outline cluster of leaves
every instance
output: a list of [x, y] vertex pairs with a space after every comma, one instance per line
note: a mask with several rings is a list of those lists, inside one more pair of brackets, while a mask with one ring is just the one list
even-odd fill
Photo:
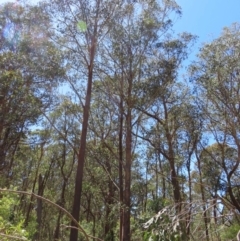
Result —
[[[17, 200], [15, 195], [4, 193], [5, 194], [1, 194], [0, 201], [0, 234], [1, 240], [5, 240], [5, 241], [14, 239], [17, 240], [30, 240], [35, 231], [34, 222], [33, 220], [32, 225], [26, 228], [24, 226], [24, 218], [19, 209], [19, 201]], [[11, 189], [14, 190], [14, 188]]]
[[185, 240], [186, 238], [185, 234], [182, 232], [181, 223], [182, 222], [180, 216], [176, 215], [174, 215], [173, 209], [170, 207], [164, 207], [155, 215], [145, 223], [144, 222], [143, 228], [147, 231], [144, 231], [144, 238], [143, 236], [144, 241], [174, 241], [178, 241]]

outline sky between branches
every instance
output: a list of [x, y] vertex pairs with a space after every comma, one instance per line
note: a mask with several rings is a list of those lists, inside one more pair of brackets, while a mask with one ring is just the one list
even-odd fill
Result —
[[[197, 52], [202, 43], [210, 42], [215, 38], [219, 37], [223, 28], [228, 27], [235, 22], [240, 22], [240, 1], [238, 0], [181, 0], [176, 0], [179, 5], [181, 6], [183, 14], [181, 18], [175, 21], [174, 30], [178, 33], [185, 31], [198, 36], [199, 37], [193, 51], [192, 58]], [[7, 2], [19, 2], [16, 0], [0, 0], [0, 4]], [[35, 3], [40, 0], [30, 0], [30, 2]]]

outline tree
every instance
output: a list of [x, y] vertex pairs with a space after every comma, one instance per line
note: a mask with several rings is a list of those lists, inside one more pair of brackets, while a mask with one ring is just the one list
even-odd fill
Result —
[[2, 140], [0, 146], [1, 168], [7, 176], [11, 171], [14, 160], [14, 155], [20, 141], [26, 138], [26, 131], [30, 125], [36, 124], [43, 111], [51, 105], [53, 96], [51, 91], [56, 88], [62, 77], [64, 72], [61, 66], [61, 57], [54, 45], [49, 39], [48, 34], [49, 20], [39, 7], [33, 7], [28, 5], [23, 6], [10, 3], [3, 6], [0, 11], [1, 38], [0, 43], [1, 50], [0, 55], [0, 69], [1, 73], [0, 96], [0, 135]]
[[[47, 7], [49, 13], [57, 24], [58, 27], [56, 40], [61, 48], [68, 50], [68, 60], [72, 65], [69, 64], [70, 69], [67, 78], [70, 85], [83, 107], [83, 119], [81, 133], [81, 137], [79, 145], [78, 158], [78, 163], [75, 184], [74, 200], [73, 204], [72, 215], [79, 222], [80, 204], [82, 191], [83, 175], [87, 138], [87, 134], [90, 106], [91, 102], [92, 86], [95, 72], [94, 68], [96, 59], [98, 52], [98, 46], [108, 31], [108, 27], [105, 22], [110, 22], [115, 16], [115, 10], [118, 3], [121, 5], [119, 1], [104, 1], [100, 0], [92, 1], [87, 1], [83, 0], [79, 1], [66, 1], [64, 2], [55, 0], [49, 3]], [[86, 89], [85, 96], [85, 102], [83, 105], [82, 96], [78, 93], [79, 82], [79, 78], [82, 78], [86, 81], [83, 88]], [[78, 230], [75, 228], [71, 228], [70, 241], [77, 241]], [[77, 226], [73, 221], [71, 226]]]
[[124, 3], [119, 11], [121, 13], [118, 19], [114, 19], [112, 29], [109, 33], [108, 38], [101, 53], [105, 68], [101, 71], [103, 75], [107, 75], [110, 80], [108, 86], [108, 92], [111, 93], [112, 99], [116, 104], [118, 113], [119, 127], [118, 150], [119, 148], [119, 199], [121, 204], [120, 215], [120, 240], [130, 240], [131, 236], [130, 227], [131, 201], [131, 176], [135, 147], [133, 143], [137, 143], [137, 136], [132, 134], [137, 132], [141, 118], [141, 114], [135, 107], [138, 97], [139, 92], [136, 91], [136, 86], [143, 81], [145, 77], [141, 72], [144, 67], [144, 63], [149, 56], [148, 52], [152, 52], [152, 48], [166, 31], [171, 27], [171, 21], [168, 15], [171, 12], [179, 12], [179, 6], [173, 1], [159, 1], [161, 2], [153, 1], [149, 2], [141, 1], [136, 2], [128, 2]]
[[[140, 85], [141, 96], [143, 96], [140, 100], [137, 107], [145, 115], [149, 118], [149, 125], [142, 126], [142, 139], [147, 141], [163, 155], [169, 163], [171, 175], [171, 180], [173, 191], [174, 204], [179, 205], [179, 212], [181, 209], [181, 201], [182, 201], [177, 168], [181, 168], [177, 162], [177, 157], [180, 153], [178, 147], [181, 142], [180, 139], [181, 133], [184, 133], [184, 129], [189, 122], [185, 121], [191, 116], [188, 116], [187, 111], [190, 106], [187, 102], [187, 98], [190, 96], [188, 89], [184, 87], [183, 83], [177, 81], [177, 71], [181, 63], [186, 57], [188, 44], [193, 40], [193, 36], [184, 33], [179, 39], [168, 39], [164, 42], [158, 44], [153, 56], [158, 56], [150, 58], [146, 65], [145, 71], [146, 79], [144, 83]], [[160, 136], [156, 140], [156, 135]], [[182, 142], [182, 148], [184, 145]]]
[[[217, 165], [219, 170], [219, 174], [223, 172], [226, 177], [227, 182], [226, 187], [230, 197], [231, 204], [239, 211], [240, 207], [232, 190], [232, 180], [234, 179], [234, 175], [238, 172], [240, 157], [240, 151], [239, 126], [240, 122], [239, 118], [240, 104], [239, 92], [240, 88], [239, 79], [239, 49], [240, 27], [238, 24], [234, 24], [229, 28], [225, 28], [221, 36], [210, 43], [204, 45], [200, 52], [198, 60], [191, 66], [190, 71], [193, 79], [198, 87], [199, 107], [203, 110], [205, 121], [204, 126], [211, 134], [224, 156], [219, 162], [216, 158], [215, 161], [215, 165]], [[224, 153], [228, 150], [232, 153], [237, 153], [232, 161], [225, 162], [226, 155]], [[225, 145], [234, 148], [230, 149], [225, 150]]]

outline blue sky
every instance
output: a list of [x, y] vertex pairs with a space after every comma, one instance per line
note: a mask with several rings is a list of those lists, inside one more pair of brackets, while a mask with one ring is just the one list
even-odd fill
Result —
[[198, 42], [198, 46], [204, 42], [209, 42], [215, 38], [219, 37], [223, 28], [229, 26], [234, 22], [240, 22], [240, 0], [180, 0], [176, 0], [177, 2], [182, 8], [183, 16], [175, 23], [174, 27], [177, 32], [186, 31], [199, 36]]

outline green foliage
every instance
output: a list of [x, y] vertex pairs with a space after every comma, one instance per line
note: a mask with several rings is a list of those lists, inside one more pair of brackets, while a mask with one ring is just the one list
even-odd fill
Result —
[[86, 22], [82, 21], [79, 21], [77, 24], [77, 26], [80, 31], [80, 32], [84, 32], [88, 29], [87, 28]]
[[150, 213], [154, 213], [154, 214], [159, 212], [159, 210], [161, 210], [165, 207], [169, 205], [170, 205], [170, 200], [162, 198], [163, 197], [159, 197], [157, 198], [148, 200], [147, 203], [147, 208]]
[[230, 226], [225, 226], [222, 230], [221, 228], [220, 235], [222, 240], [235, 240], [236, 237], [240, 227], [239, 224], [236, 223]]
[[[29, 233], [29, 230], [23, 227], [24, 221], [23, 216], [17, 210], [17, 208], [19, 204], [16, 196], [14, 196], [10, 194], [5, 194], [5, 193], [1, 195], [0, 200], [0, 233], [1, 240], [13, 240], [8, 238], [6, 238], [8, 237], [3, 235], [8, 235], [15, 236], [21, 238], [25, 240], [30, 240], [32, 230], [31, 229]], [[33, 220], [32, 225], [34, 222]]]
[[143, 225], [144, 230], [145, 229], [143, 237], [144, 241], [177, 241], [186, 240], [186, 237], [182, 231], [181, 223], [180, 218], [176, 215], [171, 215], [172, 211], [169, 207], [165, 207], [153, 217]]

